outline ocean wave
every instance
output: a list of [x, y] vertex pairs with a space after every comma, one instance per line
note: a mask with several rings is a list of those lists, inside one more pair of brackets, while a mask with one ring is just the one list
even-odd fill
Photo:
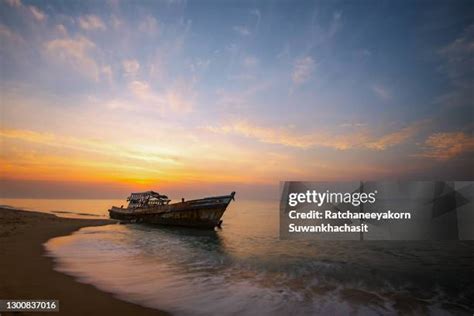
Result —
[[83, 282], [92, 284], [125, 300], [150, 307], [169, 311], [179, 315], [210, 315], [233, 314], [251, 315], [258, 311], [259, 315], [317, 314], [404, 314], [415, 313], [468, 314], [473, 308], [472, 256], [474, 243], [452, 244], [414, 243], [410, 246], [404, 243], [303, 242], [279, 241], [271, 234], [239, 230], [235, 224], [218, 232], [154, 227], [145, 225], [131, 224], [84, 228], [72, 235], [50, 240], [46, 245], [49, 254], [55, 258], [58, 270], [75, 276]]

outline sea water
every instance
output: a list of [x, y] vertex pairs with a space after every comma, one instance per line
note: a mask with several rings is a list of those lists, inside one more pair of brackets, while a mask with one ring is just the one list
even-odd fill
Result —
[[[70, 235], [52, 239], [45, 244], [47, 254], [54, 258], [57, 270], [76, 277], [78, 281], [91, 284], [124, 300], [179, 315], [290, 315], [399, 314], [471, 315], [474, 308], [474, 242], [437, 242], [283, 241], [278, 239], [278, 201], [238, 201], [231, 203], [224, 216], [223, 229], [213, 231], [132, 224], [122, 225], [118, 224], [84, 228]], [[40, 203], [43, 211], [69, 210], [67, 214], [90, 214], [100, 217], [106, 216], [107, 201], [97, 200], [85, 202], [74, 201], [68, 206], [66, 201], [46, 203]]]

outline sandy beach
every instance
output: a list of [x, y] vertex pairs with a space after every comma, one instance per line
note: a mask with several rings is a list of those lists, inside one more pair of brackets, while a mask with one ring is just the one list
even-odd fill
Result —
[[[111, 294], [103, 292], [90, 285], [76, 282], [72, 277], [53, 270], [53, 262], [51, 258], [45, 256], [43, 243], [54, 237], [68, 235], [82, 227], [112, 224], [112, 220], [77, 219], [62, 218], [49, 214], [0, 208], [0, 299], [57, 299], [60, 303], [60, 315], [161, 315], [165, 313], [116, 299]], [[24, 313], [30, 315], [34, 313]]]

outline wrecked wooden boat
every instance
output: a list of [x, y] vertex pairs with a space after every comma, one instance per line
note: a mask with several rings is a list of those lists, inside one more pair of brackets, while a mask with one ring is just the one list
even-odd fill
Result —
[[192, 227], [201, 228], [213, 228], [221, 225], [222, 221], [221, 219], [227, 207], [234, 198], [235, 191], [228, 195], [202, 198], [202, 199], [183, 201], [176, 203], [169, 203], [172, 201], [166, 196], [153, 191], [133, 193], [126, 199], [129, 203], [127, 208], [113, 206], [109, 211], [110, 218], [126, 221], [154, 224]]

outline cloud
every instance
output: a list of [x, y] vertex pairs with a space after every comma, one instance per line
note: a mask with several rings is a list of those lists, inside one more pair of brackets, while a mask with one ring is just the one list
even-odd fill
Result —
[[166, 113], [166, 111], [170, 111], [182, 113], [187, 113], [193, 110], [193, 94], [189, 91], [182, 91], [178, 88], [172, 89], [168, 89], [162, 93], [158, 93], [154, 91], [147, 82], [135, 80], [129, 84], [129, 88], [133, 95], [145, 105], [152, 109], [158, 110], [162, 113]]
[[247, 27], [243, 26], [235, 26], [234, 25], [233, 30], [242, 36], [249, 36], [251, 33], [249, 29]]
[[414, 124], [416, 125], [411, 125], [400, 130], [392, 133], [387, 134], [375, 140], [369, 141], [363, 145], [368, 148], [380, 151], [399, 144], [404, 142], [411, 137], [412, 137], [421, 129], [421, 125]]
[[109, 83], [112, 83], [113, 81], [113, 73], [112, 68], [108, 65], [101, 67], [101, 74], [106, 78]]
[[357, 122], [349, 122], [345, 123], [339, 124], [339, 127], [344, 128], [349, 128], [366, 127], [367, 125], [367, 123]]
[[444, 62], [440, 69], [440, 70], [448, 75], [451, 79], [457, 83], [466, 78], [471, 79], [466, 83], [472, 85], [472, 70], [474, 67], [474, 23], [465, 29], [461, 35], [448, 45], [439, 50], [439, 54], [444, 58]]
[[94, 43], [85, 37], [80, 36], [76, 38], [67, 38], [57, 39], [49, 41], [44, 44], [45, 50], [48, 55], [51, 59], [56, 60], [69, 65], [76, 71], [96, 81], [99, 81], [99, 67], [93, 58], [88, 53], [96, 47]]
[[163, 155], [157, 151], [153, 152], [147, 147], [142, 145], [136, 144], [127, 147], [118, 145], [110, 142], [94, 139], [72, 137], [46, 132], [40, 132], [32, 130], [18, 129], [0, 129], [0, 138], [11, 139], [64, 149], [80, 151], [100, 154], [106, 156], [114, 156], [116, 152], [120, 152], [120, 155], [129, 159], [137, 160], [154, 161], [162, 163], [165, 162], [174, 163], [176, 159], [167, 155]]
[[301, 148], [308, 148], [314, 145], [315, 140], [307, 136], [301, 136], [295, 135], [289, 131], [284, 129], [276, 129], [257, 126], [245, 121], [238, 121], [231, 124], [216, 127], [210, 126], [205, 127], [206, 130], [216, 133], [233, 134], [252, 138], [264, 143], [284, 145], [287, 146]]
[[247, 56], [243, 59], [242, 63], [245, 67], [250, 68], [256, 67], [257, 66], [259, 62], [257, 58], [253, 56]]
[[15, 36], [13, 32], [7, 27], [4, 25], [0, 24], [0, 36], [7, 38], [13, 38]]
[[30, 6], [28, 7], [33, 16], [36, 20], [41, 22], [41, 21], [45, 20], [47, 16], [46, 15], [45, 13], [36, 7], [34, 6]]
[[122, 26], [123, 23], [122, 20], [117, 17], [118, 16], [112, 15], [110, 19], [111, 23], [112, 26], [116, 29], [117, 29]]
[[85, 16], [81, 16], [79, 19], [79, 25], [82, 29], [87, 30], [105, 30], [106, 28], [105, 24], [104, 23], [101, 19], [101, 18], [95, 15], [87, 15]]
[[292, 78], [293, 82], [297, 84], [301, 84], [309, 80], [312, 75], [314, 71], [316, 66], [314, 60], [309, 56], [305, 56], [307, 57], [300, 58], [295, 61], [293, 69]]
[[364, 141], [361, 135], [354, 134], [346, 135], [329, 135], [326, 133], [320, 132], [302, 135], [297, 133], [292, 129], [284, 128], [273, 128], [257, 126], [246, 121], [238, 121], [231, 124], [217, 127], [209, 126], [204, 128], [212, 133], [234, 134], [251, 138], [263, 143], [274, 144], [303, 149], [307, 149], [315, 147], [325, 147], [340, 150], [344, 150], [358, 146]]
[[138, 61], [134, 59], [126, 59], [128, 60], [124, 60], [122, 63], [123, 68], [127, 76], [132, 76], [132, 77], [136, 76], [140, 68], [140, 65]]
[[236, 25], [232, 27], [232, 30], [241, 36], [246, 37], [252, 35], [253, 32], [257, 32], [261, 19], [261, 14], [259, 10], [258, 9], [254, 9], [249, 11], [250, 15], [255, 16], [256, 20], [255, 25], [250, 27], [245, 25]]
[[202, 71], [207, 70], [210, 64], [211, 64], [211, 60], [209, 59], [202, 59], [198, 58], [195, 62], [190, 65], [191, 69], [194, 71]]
[[18, 7], [16, 8], [22, 7], [22, 3], [21, 0], [6, 0], [6, 3], [11, 6], [14, 7]]
[[5, 0], [5, 1], [8, 5], [12, 7], [25, 9], [31, 13], [34, 19], [40, 22], [44, 21], [47, 17], [47, 16], [43, 11], [36, 7], [32, 5], [26, 6], [25, 7], [21, 1], [22, 0]]
[[8, 41], [12, 44], [14, 44], [16, 45], [25, 43], [24, 39], [18, 34], [17, 34], [12, 31], [7, 27], [4, 25], [0, 24], [0, 37], [2, 40], [3, 41]]
[[255, 16], [257, 20], [256, 22], [255, 29], [257, 30], [259, 26], [261, 19], [261, 14], [260, 10], [256, 9], [254, 9], [250, 11], [250, 14]]
[[342, 13], [338, 11], [337, 11], [333, 13], [333, 15], [331, 23], [329, 27], [328, 33], [328, 37], [332, 37], [339, 31], [342, 26], [341, 17], [342, 17]]
[[468, 109], [472, 108], [474, 77], [472, 69], [474, 69], [474, 24], [470, 24], [454, 41], [437, 51], [442, 58], [441, 63], [438, 70], [448, 78], [451, 84], [452, 90], [446, 92], [437, 98], [436, 102], [447, 108], [460, 107], [464, 107]]
[[139, 27], [139, 31], [147, 33], [155, 33], [159, 32], [159, 26], [158, 22], [155, 18], [151, 16], [147, 16], [140, 22]]
[[384, 100], [388, 100], [392, 97], [390, 92], [384, 87], [380, 85], [375, 84], [371, 86], [372, 91], [380, 98]]
[[57, 24], [55, 28], [58, 33], [64, 36], [67, 36], [68, 33], [66, 27], [62, 24]]
[[227, 125], [215, 126], [207, 126], [204, 129], [214, 133], [231, 134], [243, 136], [254, 139], [260, 142], [304, 149], [319, 147], [324, 147], [338, 150], [361, 149], [365, 149], [381, 151], [405, 142], [423, 128], [427, 122], [417, 122], [398, 131], [386, 134], [379, 137], [369, 135], [367, 132], [352, 132], [344, 134], [333, 134], [323, 131], [317, 131], [307, 134], [300, 134], [292, 128], [273, 128], [258, 126], [249, 122], [240, 120]]
[[467, 152], [474, 152], [474, 136], [466, 134], [462, 132], [447, 132], [445, 133], [437, 133], [433, 134], [427, 138], [424, 144], [425, 148], [424, 152], [418, 155], [421, 157], [430, 158], [441, 161], [445, 161], [451, 159], [460, 155]]
[[44, 21], [47, 17], [47, 16], [43, 11], [36, 7], [32, 5], [26, 6], [25, 7], [21, 1], [22, 0], [5, 0], [5, 1], [9, 6], [17, 8], [20, 8], [27, 11], [32, 15], [34, 19], [40, 22]]
[[135, 81], [130, 82], [129, 87], [132, 93], [138, 98], [145, 101], [149, 101], [153, 102], [156, 99], [158, 99], [158, 96], [153, 93], [148, 83], [141, 81], [135, 80]]
[[368, 58], [372, 56], [372, 51], [368, 49], [361, 49], [357, 51], [356, 50], [356, 55], [363, 58]]

